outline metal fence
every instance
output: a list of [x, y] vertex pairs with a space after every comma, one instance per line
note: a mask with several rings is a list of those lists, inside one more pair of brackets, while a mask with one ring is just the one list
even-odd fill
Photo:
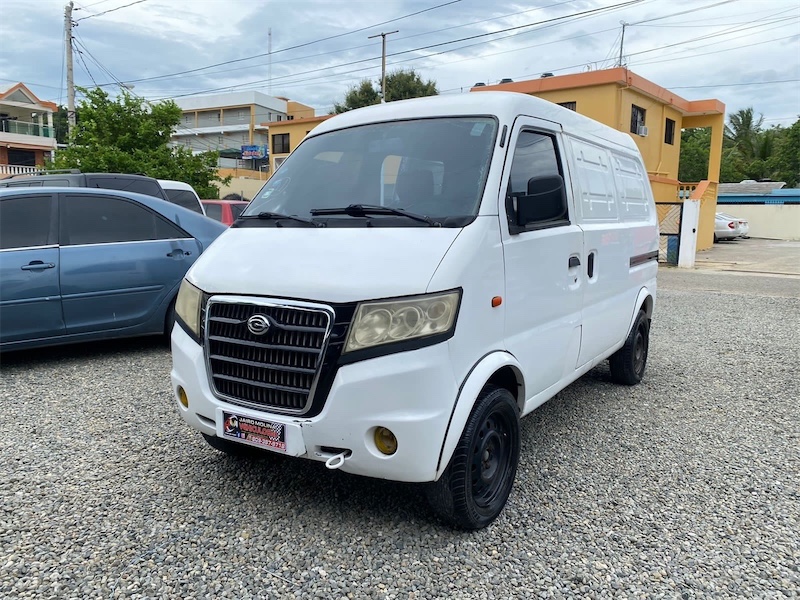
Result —
[[680, 234], [683, 211], [683, 202], [676, 202], [672, 203], [657, 203], [657, 209], [659, 220], [660, 239], [659, 240], [659, 262], [677, 265], [681, 238]]

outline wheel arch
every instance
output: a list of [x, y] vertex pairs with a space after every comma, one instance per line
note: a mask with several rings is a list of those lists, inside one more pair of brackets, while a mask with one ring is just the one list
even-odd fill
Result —
[[435, 479], [439, 478], [449, 463], [479, 395], [487, 384], [506, 389], [513, 395], [520, 413], [525, 402], [525, 386], [521, 367], [514, 356], [504, 351], [494, 351], [481, 358], [471, 369], [461, 384], [444, 437], [437, 466]]
[[627, 332], [628, 330], [629, 333], [633, 325], [640, 310], [644, 310], [645, 313], [648, 319], [652, 319], [655, 302], [654, 293], [646, 286], [640, 289], [636, 302], [634, 306], [634, 310], [631, 315]]

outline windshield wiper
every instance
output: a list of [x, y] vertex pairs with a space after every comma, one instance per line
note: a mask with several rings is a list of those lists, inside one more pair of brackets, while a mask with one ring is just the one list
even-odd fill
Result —
[[280, 220], [287, 219], [303, 223], [315, 227], [322, 227], [322, 224], [306, 218], [295, 216], [297, 215], [288, 215], [280, 213], [263, 211], [265, 212], [258, 213], [257, 218], [264, 220]]
[[431, 226], [441, 227], [441, 223], [429, 217], [406, 211], [402, 209], [376, 205], [352, 204], [346, 207], [328, 208], [321, 208], [311, 209], [310, 212], [313, 216], [345, 214], [351, 216], [386, 215], [393, 215], [406, 217], [417, 221], [426, 223]]

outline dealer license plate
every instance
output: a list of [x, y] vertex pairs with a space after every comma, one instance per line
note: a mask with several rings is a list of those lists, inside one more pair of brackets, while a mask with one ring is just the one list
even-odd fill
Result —
[[272, 422], [228, 412], [222, 410], [222, 438], [280, 452], [287, 452], [286, 433], [286, 426], [281, 423]]

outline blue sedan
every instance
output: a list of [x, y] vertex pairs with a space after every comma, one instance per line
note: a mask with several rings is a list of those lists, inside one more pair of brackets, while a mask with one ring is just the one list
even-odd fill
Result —
[[0, 351], [84, 341], [169, 333], [172, 326], [174, 301], [185, 273], [201, 253], [227, 228], [214, 220], [158, 198], [117, 190], [78, 188], [42, 187], [0, 190]]

